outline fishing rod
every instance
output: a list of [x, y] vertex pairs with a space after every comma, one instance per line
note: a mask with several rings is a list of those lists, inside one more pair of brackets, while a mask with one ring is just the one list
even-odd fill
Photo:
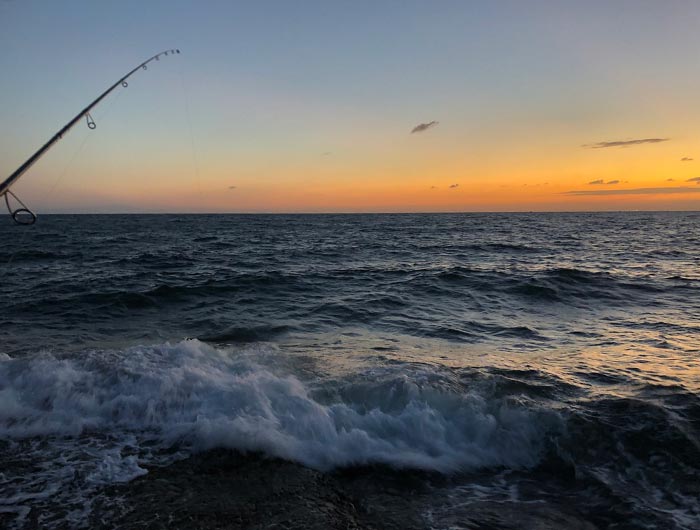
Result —
[[[4, 197], [8, 211], [16, 224], [29, 225], [36, 223], [37, 215], [29, 209], [9, 188], [81, 119], [85, 116], [88, 128], [92, 130], [96, 129], [96, 124], [89, 112], [115, 89], [120, 85], [125, 88], [128, 86], [127, 79], [140, 69], [146, 70], [149, 63], [153, 61], [159, 61], [161, 56], [166, 56], [170, 54], [180, 54], [180, 49], [171, 49], [159, 53], [140, 64], [117, 81], [91, 103], [81, 111], [14, 172], [0, 184], [0, 197]], [[22, 207], [14, 209], [11, 205], [9, 199], [10, 195]]]

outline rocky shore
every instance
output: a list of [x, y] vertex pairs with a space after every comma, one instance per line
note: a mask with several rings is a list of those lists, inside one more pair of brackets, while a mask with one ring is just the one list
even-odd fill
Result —
[[324, 473], [284, 460], [226, 450], [214, 450], [196, 455], [168, 466], [151, 468], [147, 474], [123, 485], [110, 486], [94, 504], [88, 526], [95, 529], [117, 528], [180, 529], [282, 529], [405, 530], [443, 528], [522, 530], [527, 527], [541, 530], [568, 529], [592, 530], [600, 526], [573, 507], [556, 506], [543, 499], [530, 504], [524, 512], [520, 503], [473, 498], [456, 501], [451, 493], [458, 478], [418, 471], [396, 470], [384, 466], [355, 468]]
[[323, 473], [286, 461], [222, 450], [215, 450], [192, 457], [169, 466], [149, 469], [149, 473], [124, 485], [110, 486], [105, 497], [94, 505], [89, 526], [93, 528], [260, 529], [272, 528], [297, 529], [334, 529], [425, 528], [426, 524], [420, 513], [412, 506], [412, 496], [422, 496], [414, 488], [415, 484], [402, 473], [402, 477], [391, 477], [392, 471], [380, 483], [369, 479], [377, 473], [363, 472]]

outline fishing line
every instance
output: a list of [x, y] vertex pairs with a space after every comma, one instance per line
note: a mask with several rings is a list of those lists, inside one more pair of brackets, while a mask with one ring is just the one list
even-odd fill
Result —
[[[57, 142], [72, 129], [75, 124], [85, 116], [88, 128], [92, 130], [96, 128], [96, 124], [90, 113], [93, 109], [115, 89], [120, 86], [124, 88], [128, 87], [127, 79], [140, 69], [147, 70], [147, 65], [153, 61], [159, 61], [161, 56], [180, 54], [180, 49], [171, 49], [159, 53], [140, 64], [118, 80], [70, 121], [13, 173], [0, 184], [0, 198], [4, 198], [9, 212], [14, 222], [23, 225], [33, 225], [36, 221], [36, 216], [9, 188], [27, 171]], [[67, 163], [47, 194], [47, 196], [53, 193], [67, 172], [67, 170], [84, 147], [90, 135], [86, 134], [77, 149]], [[6, 276], [10, 265], [17, 254], [22, 249], [29, 230], [25, 230], [18, 247], [10, 256], [4, 266], [5, 270], [1, 277]], [[185, 98], [196, 172], [198, 177], [199, 172], [196, 157], [188, 106]], [[121, 93], [121, 91], [110, 103], [102, 114], [101, 119], [106, 117]], [[22, 208], [13, 209], [10, 203], [10, 195]]]
[[[18, 224], [34, 224], [36, 217], [28, 208], [24, 207], [13, 211], [9, 202], [8, 194], [12, 185], [40, 159], [47, 151], [76, 125], [83, 117], [86, 119], [88, 128], [95, 129], [96, 124], [90, 113], [94, 108], [114, 90], [120, 86], [124, 88], [128, 87], [127, 79], [140, 69], [147, 70], [147, 65], [153, 61], [159, 61], [161, 56], [180, 54], [180, 49], [171, 49], [159, 53], [141, 63], [119, 79], [81, 111], [36, 152], [6, 179], [0, 183], [0, 195], [5, 197], [9, 211], [14, 221]], [[27, 213], [32, 217], [24, 219], [17, 214]], [[12, 197], [16, 199], [16, 195], [11, 193]]]
[[200, 197], [202, 196], [202, 191], [199, 168], [198, 160], [195, 143], [191, 118], [189, 103], [188, 92], [186, 88], [182, 66], [179, 70], [180, 75], [184, 101], [185, 105], [186, 117], [189, 131], [191, 148], [192, 161], [195, 173], [195, 177], [196, 183]]
[[[65, 176], [69, 168], [82, 151], [89, 139], [93, 136], [92, 132], [95, 128], [87, 127], [91, 130], [86, 131], [80, 144], [66, 164], [62, 171], [54, 182], [50, 190], [45, 194], [44, 199], [50, 195], [55, 191], [59, 184]], [[117, 100], [121, 97], [122, 91], [119, 91], [107, 106], [97, 121], [103, 122], [107, 116], [114, 106]]]
[[[83, 138], [81, 142], [68, 161], [48, 192], [44, 194], [43, 199], [45, 199], [53, 193], [67, 173], [67, 171], [84, 148], [88, 141], [92, 136], [93, 127], [87, 127], [90, 129], [84, 133]], [[24, 249], [24, 244], [29, 231], [25, 230], [18, 246], [5, 264], [5, 267], [9, 267], [17, 254]], [[107, 106], [99, 118], [100, 122], [104, 121], [114, 106], [116, 102], [120, 97], [123, 91], [119, 91]], [[23, 207], [24, 205], [9, 189], [7, 193], [12, 195]], [[6, 270], [3, 277], [7, 274]], [[7, 201], [7, 194], [5, 196]]]

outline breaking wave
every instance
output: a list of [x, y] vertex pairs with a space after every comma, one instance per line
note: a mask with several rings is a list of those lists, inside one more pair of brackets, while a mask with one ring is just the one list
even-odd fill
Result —
[[19, 526], [25, 523], [30, 508], [54, 501], [73, 508], [63, 521], [81, 524], [100, 487], [127, 481], [146, 473], [147, 466], [166, 465], [189, 454], [214, 448], [227, 448], [291, 460], [319, 470], [376, 464], [446, 473], [497, 467], [527, 469], [537, 465], [546, 449], [548, 436], [564, 429], [559, 414], [480, 388], [463, 388], [456, 374], [425, 365], [376, 368], [349, 378], [305, 381], [277, 368], [279, 358], [274, 349], [255, 344], [247, 350], [216, 349], [195, 339], [173, 344], [134, 347], [123, 351], [92, 351], [68, 358], [47, 353], [15, 359], [5, 356], [0, 361], [0, 463], [5, 470], [0, 476], [0, 513], [13, 513]]
[[[125, 351], [91, 352], [80, 358], [57, 358], [50, 354], [1, 362], [0, 368], [0, 438], [14, 441], [36, 437], [79, 437], [86, 433], [126, 434], [145, 433], [163, 447], [177, 447], [198, 450], [220, 447], [249, 451], [260, 451], [320, 469], [374, 463], [447, 472], [493, 466], [528, 467], [535, 465], [541, 453], [545, 434], [561, 425], [556, 414], [474, 392], [448, 392], [438, 386], [424, 383], [428, 368], [406, 376], [405, 369], [386, 369], [381, 377], [375, 373], [370, 380], [362, 382], [363, 392], [353, 397], [352, 384], [313, 390], [292, 375], [279, 375], [251, 359], [191, 339], [182, 343], [132, 348]], [[324, 399], [342, 388], [347, 401]]]

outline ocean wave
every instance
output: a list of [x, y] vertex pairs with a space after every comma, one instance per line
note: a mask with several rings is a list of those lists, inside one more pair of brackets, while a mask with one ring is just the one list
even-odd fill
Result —
[[562, 300], [557, 289], [548, 286], [526, 281], [527, 282], [520, 283], [510, 289], [510, 292], [516, 294], [524, 296], [526, 298], [551, 302], [560, 302]]
[[26, 262], [49, 261], [68, 260], [72, 259], [79, 260], [83, 258], [83, 254], [78, 252], [67, 252], [33, 249], [23, 249], [13, 252], [0, 252], [0, 263], [17, 262]]
[[269, 341], [293, 330], [294, 326], [282, 325], [258, 325], [245, 327], [241, 326], [234, 326], [199, 337], [199, 340], [206, 342], [225, 343], [225, 342], [240, 343]]
[[441, 325], [417, 328], [419, 332], [425, 330], [422, 334], [426, 336], [451, 340], [472, 342], [487, 339], [504, 338], [537, 341], [544, 342], [549, 340], [547, 337], [526, 326], [504, 326], [472, 321], [465, 321], [453, 326]]
[[68, 316], [79, 314], [94, 316], [94, 309], [117, 311], [132, 310], [184, 302], [200, 301], [208, 298], [221, 300], [236, 295], [247, 293], [278, 295], [283, 292], [308, 292], [313, 290], [302, 276], [272, 271], [255, 272], [234, 274], [227, 278], [211, 279], [192, 279], [188, 282], [160, 283], [152, 286], [152, 275], [142, 273], [133, 277], [134, 285], [127, 289], [114, 289], [101, 279], [91, 290], [87, 290], [84, 285], [64, 285], [59, 288], [52, 289], [37, 299], [31, 298], [18, 301], [12, 304], [13, 311], [39, 311]]
[[413, 246], [417, 250], [424, 252], [429, 251], [437, 251], [448, 254], [459, 253], [471, 253], [475, 252], [501, 254], [499, 253], [524, 254], [535, 254], [543, 252], [545, 249], [523, 244], [500, 242], [495, 241], [490, 243], [465, 243], [435, 244], [434, 242], [426, 243], [414, 243]]
[[[475, 393], [453, 394], [419, 384], [396, 371], [395, 378], [373, 394], [376, 398], [373, 402], [317, 402], [304, 383], [292, 376], [277, 375], [247, 360], [192, 340], [173, 345], [133, 348], [123, 352], [92, 352], [78, 359], [61, 359], [48, 354], [0, 362], [0, 439], [11, 440], [51, 436], [78, 437], [87, 432], [155, 432], [165, 446], [182, 444], [196, 450], [220, 447], [264, 452], [320, 469], [376, 462], [446, 472], [490, 466], [527, 467], [537, 463], [546, 431], [558, 425], [557, 415]], [[387, 399], [394, 404], [387, 410]]]
[[118, 266], [138, 266], [150, 269], [163, 270], [185, 267], [194, 265], [196, 261], [195, 257], [186, 253], [174, 251], [170, 249], [158, 252], [149, 251], [130, 254], [122, 257], [113, 263]]
[[624, 305], [644, 300], [652, 304], [656, 304], [656, 300], [648, 300], [649, 295], [666, 293], [667, 288], [650, 278], [637, 278], [623, 277], [619, 278], [608, 272], [596, 272], [573, 268], [554, 268], [523, 278], [514, 275], [503, 279], [496, 285], [499, 290], [537, 302], [561, 303], [574, 306], [602, 301], [619, 305]]

